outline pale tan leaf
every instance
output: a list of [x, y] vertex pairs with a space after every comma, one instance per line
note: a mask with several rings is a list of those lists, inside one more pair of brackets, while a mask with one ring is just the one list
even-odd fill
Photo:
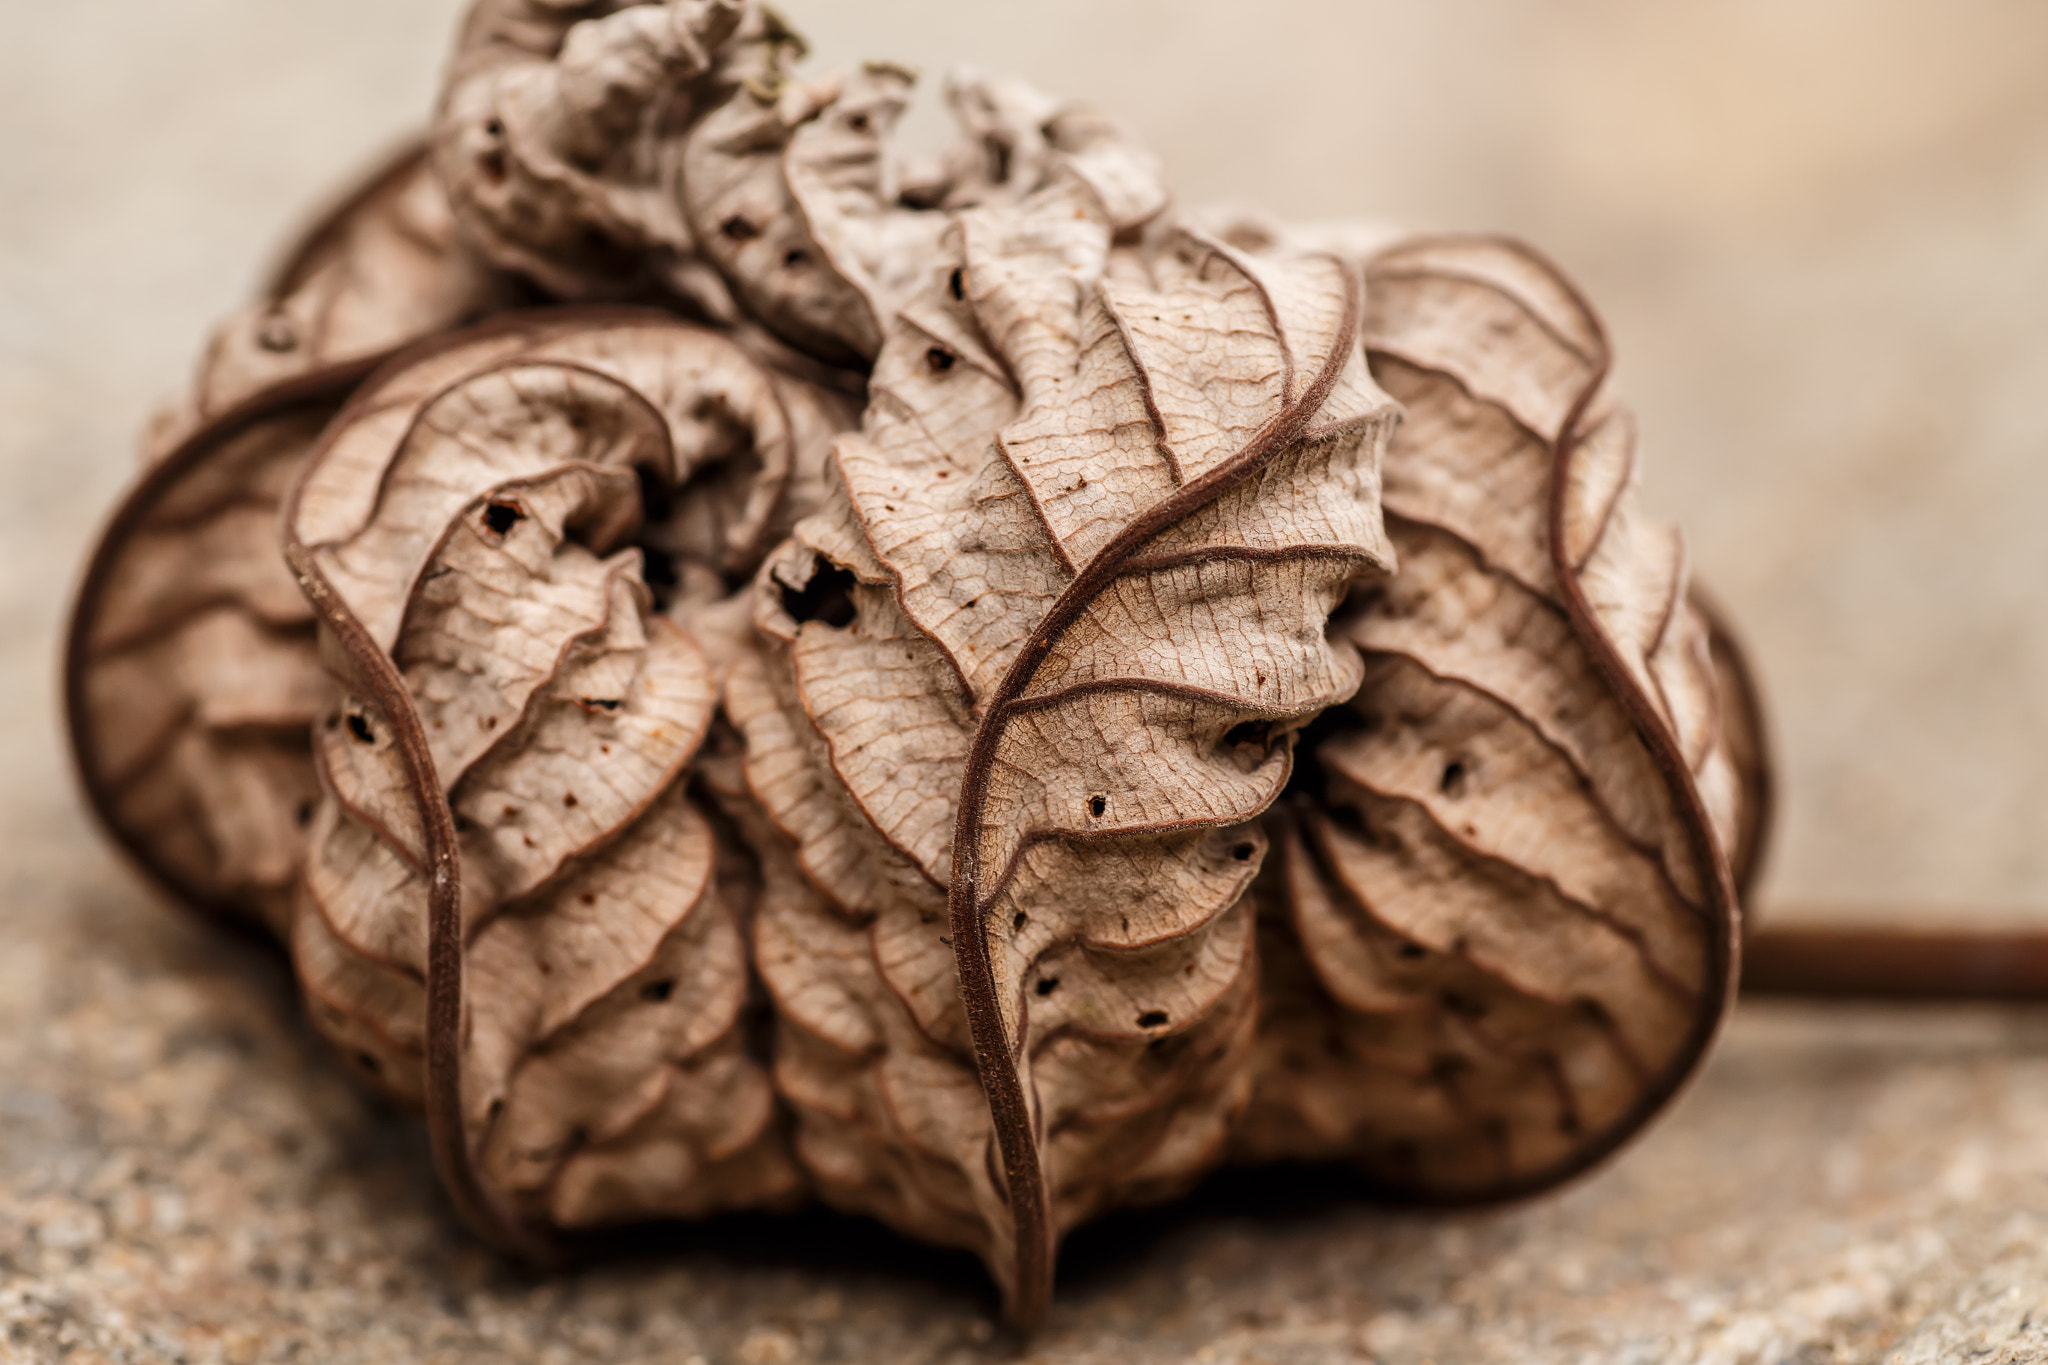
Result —
[[[987, 1128], [822, 1093], [834, 1082], [891, 1094], [886, 1077], [899, 1051], [962, 1046], [981, 999], [993, 1012], [970, 1030], [990, 1093], [1013, 1086], [1030, 1118], [998, 1117], [1008, 1205], [971, 1242], [1024, 1302], [1042, 1292], [1047, 1236], [1105, 1207], [1190, 1180], [1221, 1153], [1230, 1117], [1247, 1097], [1253, 991], [1250, 912], [1235, 911], [1265, 846], [1244, 829], [1286, 784], [1292, 731], [1357, 687], [1358, 659], [1323, 630], [1354, 577], [1392, 563], [1378, 514], [1378, 454], [1394, 416], [1353, 347], [1356, 304], [1341, 264], [1319, 257], [1251, 259], [1184, 231], [1144, 248], [1114, 247], [1098, 200], [1071, 180], [1017, 204], [967, 210], [878, 356], [864, 431], [837, 445], [838, 500], [806, 523], [761, 579], [759, 618], [772, 641], [767, 675], [734, 674], [727, 702], [749, 737], [752, 788], [818, 884], [871, 939], [870, 1006], [887, 1042], [874, 1062], [805, 1074], [821, 1108], [896, 1122], [875, 1135], [925, 1157], [902, 1167], [952, 1190], [899, 1191], [891, 1218], [922, 1222], [933, 1204], [989, 1216]], [[777, 937], [777, 999], [843, 1001], [841, 993], [801, 985], [804, 972], [852, 972], [851, 959]], [[857, 1172], [844, 1187], [820, 1175], [827, 1197], [874, 1209], [876, 1155], [855, 1164], [840, 1139], [830, 1159]], [[946, 917], [915, 883], [876, 867], [914, 866], [955, 897]], [[854, 1036], [841, 1003], [808, 1033]]]
[[89, 566], [70, 627], [65, 669], [73, 747], [88, 796], [112, 833], [177, 898], [212, 912], [253, 919], [283, 933], [317, 788], [306, 740], [308, 727], [332, 705], [333, 689], [320, 668], [309, 612], [277, 550], [278, 505], [347, 387], [338, 382], [269, 391], [200, 430], [150, 468], [117, 512]]
[[[583, 313], [520, 318], [445, 345], [384, 376], [339, 418], [312, 463], [288, 521], [288, 550], [323, 624], [325, 656], [350, 695], [316, 733], [327, 790], [306, 875], [297, 958], [324, 1005], [315, 1020], [343, 1046], [372, 1057], [387, 1088], [422, 1099], [462, 1198], [498, 1235], [516, 1239], [557, 1228], [784, 1201], [799, 1185], [775, 1125], [766, 1070], [747, 1049], [748, 969], [742, 927], [724, 897], [714, 830], [687, 801], [688, 766], [709, 728], [719, 675], [696, 641], [655, 609], [636, 538], [692, 500], [691, 476], [729, 462], [737, 467], [723, 486], [755, 520], [730, 539], [684, 541], [731, 562], [777, 517], [795, 464], [795, 443], [777, 384], [729, 340], [645, 315]], [[459, 990], [462, 1025], [443, 1004]]]
[[1738, 826], [1742, 797], [1718, 723], [1720, 682], [1687, 590], [1677, 533], [1636, 510], [1635, 425], [1606, 390], [1607, 344], [1596, 318], [1553, 268], [1510, 242], [1425, 237], [1385, 247], [1365, 263], [1369, 303], [1366, 342], [1375, 374], [1408, 411], [1385, 459], [1385, 501], [1402, 568], [1355, 599], [1339, 633], [1365, 652], [1366, 676], [1355, 697], [1316, 726], [1306, 776], [1282, 825], [1286, 875], [1267, 887], [1271, 1024], [1262, 1038], [1261, 1086], [1242, 1146], [1258, 1156], [1349, 1156], [1398, 1189], [1432, 1198], [1483, 1199], [1541, 1187], [1602, 1157], [1650, 1117], [1697, 1065], [1727, 1000], [1735, 904], [1722, 842]]

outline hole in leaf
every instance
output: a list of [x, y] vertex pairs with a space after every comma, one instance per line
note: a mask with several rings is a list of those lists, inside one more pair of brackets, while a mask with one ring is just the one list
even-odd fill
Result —
[[1468, 772], [1466, 765], [1461, 761], [1454, 760], [1445, 766], [1440, 781], [1440, 791], [1446, 796], [1455, 798], [1461, 795]]
[[1232, 848], [1231, 855], [1234, 860], [1240, 862], [1248, 862], [1256, 850], [1256, 846], [1252, 842], [1246, 841], [1238, 844]]
[[1044, 977], [1037, 982], [1035, 988], [1036, 994], [1042, 998], [1050, 996], [1058, 987], [1060, 983], [1059, 977]]
[[347, 726], [352, 736], [359, 742], [366, 745], [373, 745], [376, 741], [375, 733], [365, 717], [357, 712], [347, 717]]
[[950, 274], [948, 284], [948, 292], [954, 301], [964, 301], [964, 269], [957, 267]]
[[807, 583], [801, 589], [782, 585], [781, 593], [784, 610], [799, 624], [816, 621], [834, 628], [844, 628], [854, 622], [858, 611], [851, 592], [857, 580], [851, 571], [828, 561], [821, 560]]
[[1403, 942], [1397, 950], [1397, 955], [1404, 960], [1419, 960], [1428, 956], [1428, 950], [1422, 945], [1411, 942]]
[[623, 706], [623, 700], [611, 698], [593, 698], [587, 697], [580, 699], [581, 704], [587, 708], [599, 709], [611, 713], [617, 713]]
[[488, 1120], [494, 1121], [502, 1114], [504, 1107], [504, 1101], [502, 1097], [495, 1097], [488, 1106], [487, 1115]]
[[661, 979], [644, 984], [639, 993], [642, 1000], [652, 1003], [660, 1003], [668, 1001], [674, 993], [675, 983], [673, 979]]
[[505, 502], [494, 501], [487, 504], [484, 513], [484, 521], [492, 532], [501, 537], [505, 535], [519, 522], [524, 519], [525, 513], [516, 506]]
[[1139, 1027], [1149, 1029], [1163, 1027], [1169, 1022], [1169, 1017], [1166, 1012], [1158, 1010], [1150, 1010], [1138, 1015], [1137, 1022]]
[[1101, 818], [1106, 814], [1107, 804], [1106, 797], [1099, 794], [1090, 796], [1087, 803], [1090, 814], [1095, 818]]
[[783, 265], [790, 269], [798, 269], [808, 264], [810, 259], [808, 252], [801, 248], [792, 248], [783, 256]]
[[760, 230], [753, 222], [741, 215], [734, 215], [723, 222], [719, 229], [723, 236], [733, 241], [742, 241], [749, 240], [759, 235]]
[[1025, 928], [1028, 923], [1028, 915], [1024, 912], [1020, 911], [1013, 917], [1013, 931], [1020, 932]]
[[944, 373], [950, 370], [955, 362], [955, 357], [943, 347], [933, 346], [927, 350], [925, 358], [928, 368], [935, 373]]

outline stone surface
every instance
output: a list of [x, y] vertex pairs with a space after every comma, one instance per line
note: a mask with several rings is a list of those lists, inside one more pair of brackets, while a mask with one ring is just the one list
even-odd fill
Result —
[[[277, 963], [169, 914], [111, 859], [74, 803], [53, 722], [54, 631], [88, 534], [132, 468], [131, 440], [151, 402], [183, 378], [207, 322], [240, 296], [301, 206], [416, 120], [429, 95], [455, 0], [75, 0], [16, 9], [0, 60], [0, 734], [0, 1361], [299, 1362], [957, 1362], [2026, 1361], [2048, 1360], [2048, 1024], [2037, 1010], [1858, 1011], [1746, 1007], [1700, 1086], [1639, 1148], [1564, 1195], [1508, 1212], [1438, 1220], [1366, 1209], [1328, 1175], [1229, 1176], [1192, 1201], [1078, 1235], [1049, 1330], [1023, 1348], [989, 1329], [989, 1293], [974, 1266], [823, 1215], [650, 1234], [584, 1270], [545, 1282], [514, 1277], [452, 1227], [415, 1128], [361, 1099], [303, 1029]], [[2048, 910], [2048, 537], [2048, 312], [2048, 86], [2037, 80], [2048, 12], [2017, 0], [1717, 0], [1707, 5], [1273, 0], [1249, 33], [1227, 1], [791, 4], [826, 63], [870, 55], [997, 64], [1112, 106], [1144, 127], [1191, 198], [1237, 195], [1301, 217], [1367, 211], [1524, 231], [1560, 257], [1608, 311], [1652, 448], [1651, 500], [1687, 522], [1696, 558], [1755, 636], [1789, 761], [1776, 897], [1880, 913]]]

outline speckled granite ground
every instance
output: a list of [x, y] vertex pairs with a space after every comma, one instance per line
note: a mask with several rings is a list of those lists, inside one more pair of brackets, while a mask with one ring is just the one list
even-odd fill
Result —
[[[415, 1129], [362, 1101], [307, 1036], [276, 963], [167, 914], [103, 850], [74, 804], [53, 732], [52, 636], [80, 547], [129, 469], [128, 444], [150, 401], [182, 376], [206, 321], [243, 290], [295, 207], [417, 117], [458, 0], [75, 0], [10, 12], [0, 59], [0, 764], [0, 1362], [898, 1362], [1928, 1362], [2048, 1359], [2048, 1010], [1838, 1011], [1746, 1008], [1701, 1084], [1650, 1138], [1597, 1178], [1532, 1208], [1441, 1223], [1375, 1213], [1320, 1176], [1231, 1177], [1179, 1208], [1115, 1221], [1073, 1242], [1054, 1320], [1027, 1348], [994, 1334], [978, 1269], [825, 1216], [729, 1223], [641, 1239], [607, 1263], [549, 1283], [515, 1279], [452, 1228]], [[1772, 4], [1275, 3], [1248, 39], [1232, 3], [996, 6], [789, 3], [830, 61], [868, 55], [998, 62], [1136, 116], [1198, 198], [1234, 190], [1300, 215], [1375, 210], [1525, 231], [1553, 249], [1607, 306], [1654, 451], [1653, 500], [1687, 520], [1697, 561], [1751, 628], [1786, 734], [1788, 815], [1774, 895], [1886, 913], [1919, 901], [2048, 914], [2048, 538], [2048, 313], [2048, 88], [2037, 79], [2048, 11], [2006, 0], [1786, 0]]]

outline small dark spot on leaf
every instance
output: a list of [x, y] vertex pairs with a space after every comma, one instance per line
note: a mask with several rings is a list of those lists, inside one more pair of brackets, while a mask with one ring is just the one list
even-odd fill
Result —
[[562, 803], [565, 808], [573, 809], [579, 806], [580, 802], [576, 795], [573, 793], [565, 793], [562, 799]]
[[491, 1101], [487, 1111], [487, 1118], [494, 1121], [502, 1114], [504, 1107], [504, 1101], [502, 1097], [496, 1097]]
[[298, 344], [298, 337], [295, 329], [289, 319], [280, 314], [273, 313], [263, 323], [258, 333], [257, 340], [263, 349], [273, 352], [285, 352], [293, 350]]
[[375, 1056], [366, 1051], [359, 1050], [355, 1052], [352, 1059], [357, 1066], [370, 1075], [381, 1075], [381, 1064]]
[[491, 531], [498, 536], [504, 536], [519, 522], [524, 519], [525, 513], [515, 505], [506, 502], [492, 501], [485, 506], [484, 521]]
[[808, 264], [810, 259], [808, 252], [801, 248], [792, 248], [783, 256], [783, 265], [790, 269], [798, 269]]
[[595, 906], [597, 902], [597, 897], [594, 893], [586, 892], [579, 897], [580, 901], [584, 906], [589, 907]]
[[586, 707], [603, 710], [607, 712], [615, 713], [623, 707], [623, 700], [611, 698], [591, 698], [587, 697], [580, 699], [581, 704]]
[[1095, 818], [1102, 818], [1106, 813], [1107, 805], [1106, 796], [1098, 794], [1090, 796], [1087, 803], [1091, 816]]
[[1151, 1010], [1140, 1014], [1136, 1020], [1139, 1027], [1149, 1029], [1163, 1027], [1169, 1022], [1169, 1017], [1166, 1012], [1158, 1010]]
[[870, 127], [870, 121], [866, 113], [855, 113], [848, 116], [845, 121], [845, 125], [848, 130], [856, 134], [866, 134]]
[[547, 976], [552, 974], [552, 965], [546, 958], [538, 958], [536, 961], [536, 967], [541, 975]]
[[519, 813], [519, 808], [514, 804], [508, 803], [502, 806], [501, 813], [502, 817], [509, 820], [517, 817]]
[[360, 744], [371, 745], [376, 742], [376, 736], [366, 717], [359, 713], [353, 713], [347, 716], [347, 725], [351, 734]]
[[646, 983], [640, 990], [640, 999], [652, 1003], [660, 1003], [668, 1001], [674, 993], [675, 983], [673, 979], [662, 979]]
[[927, 350], [925, 358], [928, 368], [935, 373], [944, 373], [950, 370], [955, 362], [955, 357], [943, 347], [933, 346]]
[[494, 715], [488, 715], [483, 718], [481, 723], [483, 728], [487, 731], [496, 729], [500, 719]]
[[295, 812], [296, 823], [302, 827], [310, 824], [315, 813], [315, 805], [311, 800], [301, 801]]
[[845, 628], [853, 623], [857, 615], [857, 606], [851, 593], [857, 581], [851, 570], [821, 559], [807, 583], [800, 588], [781, 585], [782, 604], [789, 616], [800, 624], [815, 621], [834, 628]]
[[759, 235], [759, 228], [744, 216], [735, 215], [725, 220], [720, 226], [720, 231], [726, 238], [736, 241], [743, 241], [751, 239]]
[[1056, 977], [1043, 977], [1036, 982], [1035, 990], [1037, 995], [1041, 998], [1050, 996], [1060, 984], [1060, 979]]
[[494, 117], [485, 122], [484, 130], [487, 135], [494, 139], [502, 138], [506, 132], [501, 119]]
[[1404, 960], [1419, 960], [1427, 957], [1428, 951], [1424, 946], [1411, 942], [1403, 942], [1397, 950], [1397, 955]]

